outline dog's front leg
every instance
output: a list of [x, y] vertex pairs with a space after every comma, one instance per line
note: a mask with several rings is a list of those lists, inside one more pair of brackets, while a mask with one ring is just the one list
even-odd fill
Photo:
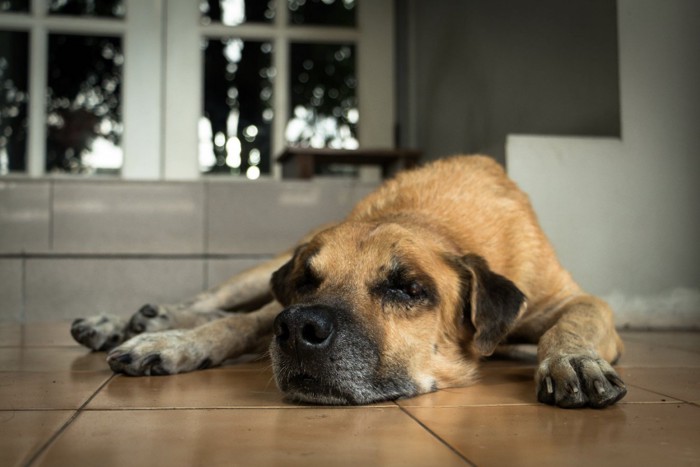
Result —
[[271, 274], [289, 260], [291, 253], [286, 252], [257, 266], [237, 274], [218, 286], [200, 293], [193, 298], [176, 304], [168, 305], [146, 304], [129, 318], [110, 314], [105, 314], [77, 319], [72, 323], [71, 333], [77, 342], [93, 350], [108, 351], [135, 335], [152, 332], [176, 329], [188, 329], [197, 327], [211, 321], [219, 319], [228, 315], [227, 310], [246, 310], [255, 309], [271, 301], [270, 280]]
[[540, 363], [536, 376], [538, 401], [567, 408], [588, 406], [598, 408], [609, 406], [621, 399], [626, 393], [625, 385], [610, 364], [618, 358], [622, 350], [622, 343], [615, 330], [612, 312], [606, 303], [596, 297], [586, 295], [573, 298], [564, 307], [555, 323], [541, 336], [538, 346], [538, 355]]
[[175, 305], [145, 305], [129, 319], [129, 329], [132, 335], [169, 329], [189, 329], [226, 316], [228, 311], [254, 310], [272, 301], [270, 278], [275, 271], [289, 260], [291, 253], [285, 253], [233, 276], [223, 283], [200, 293], [191, 299]]
[[182, 330], [172, 330], [138, 335], [113, 350], [108, 355], [107, 360], [113, 371], [135, 376], [144, 375], [160, 375], [180, 373], [220, 365], [224, 360], [248, 353], [265, 351], [269, 343], [274, 319], [283, 307], [275, 301], [254, 312], [248, 313], [237, 313], [192, 329]]

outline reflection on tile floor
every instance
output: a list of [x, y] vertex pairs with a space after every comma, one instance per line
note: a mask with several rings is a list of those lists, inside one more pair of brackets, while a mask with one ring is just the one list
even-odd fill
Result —
[[481, 381], [473, 387], [448, 389], [410, 399], [364, 407], [341, 408], [290, 405], [274, 386], [268, 360], [258, 361], [169, 377], [134, 378], [111, 374], [104, 361], [104, 354], [88, 352], [71, 342], [67, 323], [23, 325], [0, 325], [0, 466], [21, 465], [330, 465], [700, 465], [700, 333], [624, 333], [627, 351], [618, 368], [630, 391], [619, 405], [603, 410], [563, 410], [537, 404], [534, 393], [532, 348], [519, 348], [507, 358], [499, 357], [484, 362]]

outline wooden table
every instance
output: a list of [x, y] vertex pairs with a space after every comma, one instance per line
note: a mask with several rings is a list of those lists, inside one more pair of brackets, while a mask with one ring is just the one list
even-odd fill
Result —
[[317, 166], [328, 164], [370, 165], [381, 166], [382, 178], [388, 178], [400, 170], [414, 167], [418, 162], [421, 156], [421, 152], [416, 150], [402, 149], [368, 149], [348, 150], [305, 148], [290, 148], [285, 149], [276, 159], [282, 166], [283, 178], [293, 178], [310, 179], [315, 175]]

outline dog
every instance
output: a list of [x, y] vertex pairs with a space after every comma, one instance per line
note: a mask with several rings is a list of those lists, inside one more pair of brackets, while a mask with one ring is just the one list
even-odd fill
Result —
[[276, 384], [290, 401], [317, 404], [364, 404], [410, 397], [444, 388], [470, 385], [475, 381], [479, 359], [492, 354], [498, 346], [519, 343], [536, 343], [539, 364], [535, 377], [537, 399], [543, 403], [567, 408], [582, 407], [602, 408], [613, 404], [626, 395], [625, 385], [612, 367], [624, 348], [615, 328], [613, 314], [606, 302], [583, 291], [561, 265], [538, 223], [527, 196], [510, 180], [497, 162], [485, 156], [455, 156], [400, 173], [358, 204], [343, 222], [316, 229], [292, 249], [257, 267], [236, 275], [225, 283], [178, 305], [145, 305], [128, 320], [106, 315], [75, 320], [70, 331], [78, 342], [92, 349], [108, 351], [107, 361], [114, 371], [131, 375], [165, 375], [204, 369], [245, 353], [269, 351]]

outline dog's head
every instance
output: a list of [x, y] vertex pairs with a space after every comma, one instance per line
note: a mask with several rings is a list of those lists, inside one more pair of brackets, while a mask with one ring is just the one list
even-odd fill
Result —
[[473, 380], [479, 355], [490, 355], [510, 329], [525, 305], [525, 297], [511, 281], [491, 271], [485, 261], [477, 255], [459, 253], [446, 241], [429, 229], [398, 224], [344, 223], [320, 233], [297, 249], [292, 259], [272, 276], [272, 288], [276, 299], [286, 307], [274, 322], [274, 336], [270, 350], [277, 384], [291, 399], [304, 402], [334, 404], [361, 404], [412, 396], [445, 387], [469, 384]]

